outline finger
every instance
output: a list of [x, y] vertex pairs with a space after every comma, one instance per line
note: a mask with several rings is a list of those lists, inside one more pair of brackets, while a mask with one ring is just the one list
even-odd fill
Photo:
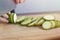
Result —
[[17, 5], [19, 2], [19, 0], [13, 0]]
[[22, 3], [26, 0], [19, 0], [19, 3]]
[[6, 14], [9, 15], [10, 15], [11, 12], [10, 12], [8, 13]]
[[8, 19], [8, 15], [7, 14], [3, 14], [5, 15], [2, 15], [2, 17]]
[[0, 17], [0, 23], [8, 23], [9, 21], [7, 19]]

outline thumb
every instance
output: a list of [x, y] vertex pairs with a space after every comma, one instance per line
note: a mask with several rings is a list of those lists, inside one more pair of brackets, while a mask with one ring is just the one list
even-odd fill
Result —
[[4, 18], [0, 17], [0, 23], [8, 23], [8, 20]]

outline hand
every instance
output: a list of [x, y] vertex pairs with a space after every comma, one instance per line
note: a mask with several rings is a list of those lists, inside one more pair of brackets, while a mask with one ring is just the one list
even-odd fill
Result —
[[0, 23], [8, 23], [9, 22], [8, 19], [8, 15], [10, 14], [5, 14], [1, 16], [0, 17]]

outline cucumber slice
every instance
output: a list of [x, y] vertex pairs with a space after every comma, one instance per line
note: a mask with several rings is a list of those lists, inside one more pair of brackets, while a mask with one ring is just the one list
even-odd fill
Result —
[[58, 27], [60, 26], [60, 22], [57, 20], [55, 20], [55, 26]]
[[26, 20], [22, 22], [21, 25], [27, 25], [32, 21], [30, 20]]
[[33, 26], [38, 22], [36, 21], [35, 21], [30, 24], [27, 25], [29, 26]]
[[27, 17], [29, 18], [25, 20], [20, 24], [23, 25], [27, 25], [32, 22], [33, 17], [32, 19], [32, 17]]
[[11, 19], [11, 16], [12, 14], [10, 14], [8, 19], [11, 24], [12, 17]]
[[38, 17], [36, 21], [37, 21], [37, 23], [34, 25], [38, 26], [38, 23], [42, 18], [43, 17]]
[[45, 21], [42, 25], [42, 28], [48, 30], [46, 29], [51, 29], [52, 25], [53, 24], [49, 21]]
[[60, 21], [58, 21], [58, 27], [60, 27]]
[[34, 18], [31, 22], [31, 23], [27, 25], [29, 26], [37, 26], [38, 24], [36, 23], [38, 23], [41, 18], [42, 20], [42, 17], [36, 17], [38, 18]]
[[17, 23], [20, 23], [28, 18], [28, 16], [23, 16], [17, 19]]
[[55, 16], [51, 15], [47, 15], [43, 17], [45, 20], [55, 20]]
[[58, 27], [58, 20], [55, 20], [55, 26]]
[[13, 16], [14, 23], [16, 23], [17, 17], [16, 13], [15, 15], [14, 13]]
[[17, 17], [17, 15], [13, 13], [12, 12], [9, 16], [9, 22], [12, 23], [16, 23]]
[[37, 22], [37, 20], [36, 22], [37, 18], [33, 18], [31, 22], [31, 23], [28, 24], [28, 26], [34, 26]]
[[42, 19], [38, 21], [37, 25], [42, 25], [43, 24], [45, 20], [43, 19]]
[[55, 26], [58, 27], [60, 26], [60, 21], [56, 20], [55, 21]]
[[14, 17], [13, 19], [14, 15], [12, 12], [11, 17], [11, 23], [14, 23]]
[[52, 28], [55, 28], [56, 26], [56, 25], [55, 21], [50, 21], [52, 24]]

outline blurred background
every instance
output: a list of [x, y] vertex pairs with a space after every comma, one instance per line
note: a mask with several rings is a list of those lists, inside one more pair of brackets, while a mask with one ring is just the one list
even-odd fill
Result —
[[47, 12], [56, 11], [60, 11], [60, 0], [25, 0], [25, 2], [17, 5], [17, 8], [15, 10], [16, 13], [24, 13], [37, 12]]

